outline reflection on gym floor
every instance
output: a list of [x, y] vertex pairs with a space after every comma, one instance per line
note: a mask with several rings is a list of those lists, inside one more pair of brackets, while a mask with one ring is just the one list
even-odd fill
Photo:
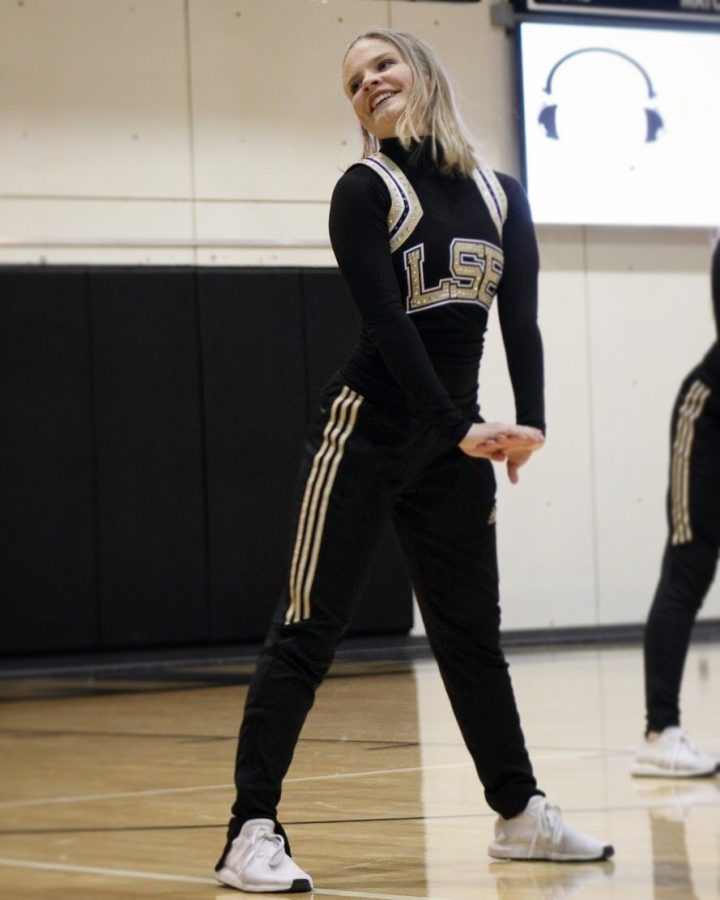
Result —
[[[702, 900], [720, 895], [720, 777], [684, 780], [632, 779], [627, 771], [642, 733], [642, 659], [639, 647], [511, 652], [511, 670], [526, 736], [541, 787], [576, 826], [614, 842], [617, 856], [610, 862], [584, 865], [492, 862], [486, 853], [494, 821], [454, 723], [434, 661], [428, 658], [340, 658], [318, 694], [286, 783], [281, 813], [299, 863], [314, 875], [318, 897], [472, 900], [476, 898], [651, 898], [657, 900]], [[212, 867], [222, 842], [228, 806], [236, 730], [252, 661], [245, 659], [220, 664], [183, 662], [152, 671], [119, 667], [111, 672], [4, 673], [0, 686], [0, 895], [10, 897], [230, 897], [212, 878]], [[720, 753], [716, 710], [720, 707], [720, 644], [700, 644], [690, 649], [683, 686], [684, 723], [703, 750]]]

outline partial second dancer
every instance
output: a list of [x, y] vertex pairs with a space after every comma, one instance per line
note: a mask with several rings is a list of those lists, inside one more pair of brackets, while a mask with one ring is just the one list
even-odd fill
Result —
[[646, 725], [644, 740], [631, 766], [633, 776], [681, 778], [715, 775], [720, 761], [697, 748], [681, 725], [680, 697], [683, 672], [695, 621], [715, 577], [720, 549], [720, 245], [715, 244], [711, 265], [711, 288], [715, 325], [715, 339], [703, 358], [683, 380], [674, 405], [671, 420], [671, 448], [667, 502], [668, 534], [658, 583], [645, 628], [644, 652]]
[[[329, 231], [337, 261], [361, 316], [362, 328], [356, 347], [322, 392], [318, 414], [308, 433], [299, 478], [296, 528], [286, 587], [247, 695], [235, 762], [236, 794], [225, 845], [215, 871], [218, 882], [247, 892], [311, 891], [313, 879], [295, 863], [277, 813], [281, 790], [304, 722], [353, 614], [354, 603], [385, 522], [390, 518], [399, 537], [430, 642], [456, 717], [490, 807], [499, 814], [488, 853], [498, 859], [585, 861], [608, 859], [614, 848], [569, 826], [539, 790], [527, 752], [506, 661], [500, 646], [500, 614], [496, 549], [494, 462], [504, 462], [511, 482], [544, 441], [543, 358], [537, 319], [538, 251], [527, 198], [517, 181], [484, 165], [456, 110], [447, 75], [428, 46], [409, 34], [380, 29], [359, 36], [346, 51], [342, 67], [343, 86], [361, 126], [364, 142], [363, 158], [344, 173], [333, 192]], [[478, 404], [478, 373], [490, 306], [496, 301], [515, 401], [517, 424], [483, 423]]]

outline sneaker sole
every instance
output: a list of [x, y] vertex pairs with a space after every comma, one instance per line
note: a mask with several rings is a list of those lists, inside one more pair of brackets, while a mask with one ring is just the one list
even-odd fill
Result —
[[611, 845], [605, 845], [602, 849], [602, 854], [598, 856], [581, 856], [569, 854], [561, 854], [557, 853], [546, 855], [536, 855], [532, 856], [522, 855], [522, 851], [511, 847], [507, 848], [496, 848], [491, 846], [488, 851], [489, 855], [493, 858], [522, 862], [536, 862], [540, 861], [557, 862], [573, 862], [577, 863], [588, 862], [596, 862], [608, 860], [614, 855], [614, 847]]
[[256, 893], [290, 893], [311, 892], [313, 889], [312, 882], [307, 879], [296, 879], [288, 886], [271, 886], [251, 885], [244, 883], [229, 869], [224, 868], [214, 872], [214, 877], [221, 885], [234, 888], [241, 891]]
[[695, 778], [708, 777], [714, 775], [719, 770], [717, 765], [703, 769], [687, 770], [673, 770], [649, 764], [635, 763], [630, 767], [630, 774], [635, 777], [685, 778]]

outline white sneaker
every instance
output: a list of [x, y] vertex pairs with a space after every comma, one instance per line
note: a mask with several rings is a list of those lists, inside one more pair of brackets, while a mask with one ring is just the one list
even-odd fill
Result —
[[718, 760], [701, 752], [692, 744], [687, 735], [680, 727], [674, 726], [664, 729], [658, 738], [651, 741], [645, 740], [638, 752], [631, 767], [631, 775], [636, 776], [680, 778], [707, 776], [714, 774], [718, 767]]
[[580, 862], [609, 859], [613, 854], [614, 848], [584, 834], [564, 823], [559, 808], [550, 805], [544, 797], [536, 795], [531, 798], [523, 812], [509, 819], [498, 817], [495, 826], [495, 839], [488, 849], [489, 856], [500, 859], [568, 861]]
[[313, 886], [310, 876], [298, 867], [286, 852], [283, 837], [274, 831], [274, 822], [269, 819], [254, 819], [245, 822], [239, 834], [234, 840], [220, 867], [215, 872], [215, 877], [221, 884], [248, 892], [310, 892]]

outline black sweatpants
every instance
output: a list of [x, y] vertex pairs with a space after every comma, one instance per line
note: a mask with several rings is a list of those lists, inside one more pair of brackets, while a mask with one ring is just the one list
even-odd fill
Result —
[[703, 367], [697, 367], [683, 382], [673, 410], [671, 426], [671, 456], [667, 508], [669, 534], [664, 553], [660, 578], [645, 628], [644, 651], [647, 724], [645, 732], [656, 731], [680, 724], [679, 698], [684, 665], [695, 619], [714, 578], [720, 547], [720, 396], [703, 381]]
[[456, 716], [491, 807], [506, 817], [517, 814], [538, 791], [526, 749], [505, 658], [500, 648], [500, 618], [495, 536], [495, 480], [490, 461], [471, 459], [405, 409], [379, 407], [335, 380], [324, 391], [320, 416], [308, 435], [299, 484], [297, 531], [291, 559], [289, 583], [250, 685], [239, 737], [235, 775], [237, 794], [228, 836], [231, 840], [247, 818], [276, 818], [282, 783], [316, 690], [331, 664], [337, 645], [350, 622], [353, 606], [387, 517], [392, 519], [403, 549], [431, 645]]

